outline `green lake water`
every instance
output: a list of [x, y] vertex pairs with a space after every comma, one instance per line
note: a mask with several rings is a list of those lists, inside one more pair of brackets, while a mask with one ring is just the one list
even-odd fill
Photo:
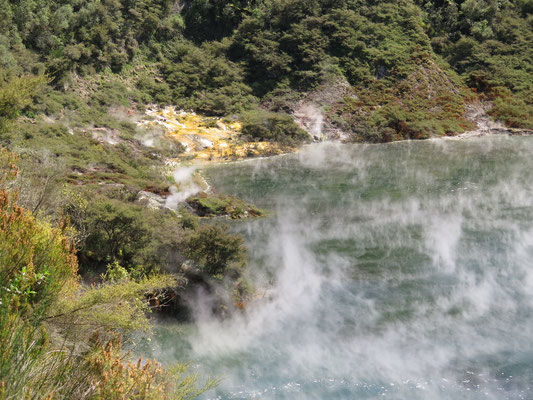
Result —
[[268, 217], [231, 224], [232, 230], [242, 233], [249, 249], [249, 267], [260, 298], [243, 313], [221, 322], [208, 314], [208, 304], [197, 303], [196, 324], [186, 327], [166, 323], [157, 328], [148, 352], [166, 364], [190, 359], [202, 375], [214, 375], [223, 379], [218, 388], [203, 395], [204, 399], [451, 399], [533, 399], [533, 137], [484, 137], [465, 140], [441, 140], [373, 145], [316, 144], [289, 156], [211, 167], [203, 172], [214, 188], [243, 198], [268, 211]]

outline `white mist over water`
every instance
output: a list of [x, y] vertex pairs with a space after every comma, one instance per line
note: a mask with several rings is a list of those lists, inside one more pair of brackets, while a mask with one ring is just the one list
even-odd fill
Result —
[[248, 311], [223, 322], [199, 315], [196, 328], [181, 335], [162, 334], [159, 339], [162, 360], [192, 359], [206, 371], [225, 378], [218, 389], [205, 395], [206, 399], [485, 399], [533, 399], [533, 179], [529, 178], [533, 165], [533, 139], [496, 137], [449, 142], [415, 142], [378, 146], [320, 144], [290, 157], [219, 167], [206, 171], [214, 185], [272, 211], [269, 218], [245, 222], [234, 227], [245, 236], [249, 248], [250, 268], [259, 293], [266, 295], [249, 306]]

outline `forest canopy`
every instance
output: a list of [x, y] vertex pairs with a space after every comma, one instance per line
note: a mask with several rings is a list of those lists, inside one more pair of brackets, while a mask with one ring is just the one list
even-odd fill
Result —
[[[214, 115], [225, 115], [255, 110], [260, 103], [279, 104], [313, 90], [316, 86], [335, 77], [346, 79], [356, 91], [372, 86], [381, 97], [391, 94], [400, 100], [392, 102], [403, 110], [406, 124], [420, 120], [413, 108], [423, 104], [424, 96], [408, 105], [397, 89], [402, 82], [417, 74], [427, 74], [431, 63], [437, 63], [447, 80], [458, 76], [457, 87], [463, 85], [494, 100], [493, 114], [512, 126], [531, 127], [532, 53], [532, 4], [530, 0], [403, 0], [399, 1], [325, 0], [235, 0], [231, 1], [115, 0], [28, 0], [16, 1], [0, 0], [0, 67], [19, 74], [49, 75], [54, 90], [66, 90], [76, 78], [104, 71], [125, 75], [135, 86], [138, 97], [129, 100], [172, 104]], [[330, 117], [337, 117], [340, 127], [356, 132], [364, 128], [377, 130], [380, 138], [387, 129], [399, 130], [391, 123], [384, 127], [365, 117], [362, 125], [337, 107]], [[451, 113], [436, 116], [426, 109], [426, 119], [446, 120], [451, 124], [443, 133], [457, 128]]]

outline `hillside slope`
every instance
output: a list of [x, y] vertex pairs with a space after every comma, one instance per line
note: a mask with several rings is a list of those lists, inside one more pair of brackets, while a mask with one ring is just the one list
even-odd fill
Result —
[[[478, 97], [492, 102], [491, 115], [514, 127], [532, 128], [532, 6], [529, 0], [499, 1], [491, 0], [425, 1], [421, 0], [379, 1], [347, 0], [253, 0], [215, 1], [127, 0], [81, 1], [35, 0], [13, 1], [1, 0], [2, 22], [0, 26], [0, 63], [5, 81], [11, 76], [49, 74], [50, 83], [34, 104], [22, 108], [30, 115], [62, 115], [88, 104], [90, 109], [122, 105], [143, 108], [143, 104], [172, 105], [208, 115], [225, 116], [266, 108], [272, 111], [295, 113], [300, 103], [312, 93], [341, 80], [350, 86], [335, 101], [316, 104], [330, 127], [352, 140], [383, 141], [457, 133], [473, 127], [465, 118], [467, 104]], [[91, 79], [91, 99], [80, 96], [78, 83], [96, 74], [100, 79]]]

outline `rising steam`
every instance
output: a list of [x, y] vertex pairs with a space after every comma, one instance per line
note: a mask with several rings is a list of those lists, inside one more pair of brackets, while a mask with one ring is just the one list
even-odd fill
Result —
[[198, 193], [203, 189], [196, 183], [195, 177], [196, 167], [188, 167], [180, 166], [173, 172], [173, 177], [176, 184], [169, 188], [170, 194], [167, 198], [164, 207], [175, 210], [178, 208], [178, 204], [184, 201], [191, 196]]
[[[198, 310], [196, 330], [186, 337], [190, 357], [211, 372], [225, 378], [216, 392], [205, 396], [211, 399], [372, 399], [376, 398], [413, 399], [474, 399], [531, 398], [533, 357], [531, 308], [533, 304], [533, 202], [533, 182], [529, 177], [533, 141], [525, 139], [485, 138], [459, 142], [402, 143], [385, 146], [362, 146], [316, 145], [291, 158], [259, 161], [254, 170], [247, 165], [228, 166], [212, 171], [213, 179], [225, 188], [275, 210], [274, 217], [239, 225], [250, 250], [250, 265], [259, 296], [244, 313], [222, 322]], [[241, 183], [248, 173], [248, 186]]]

